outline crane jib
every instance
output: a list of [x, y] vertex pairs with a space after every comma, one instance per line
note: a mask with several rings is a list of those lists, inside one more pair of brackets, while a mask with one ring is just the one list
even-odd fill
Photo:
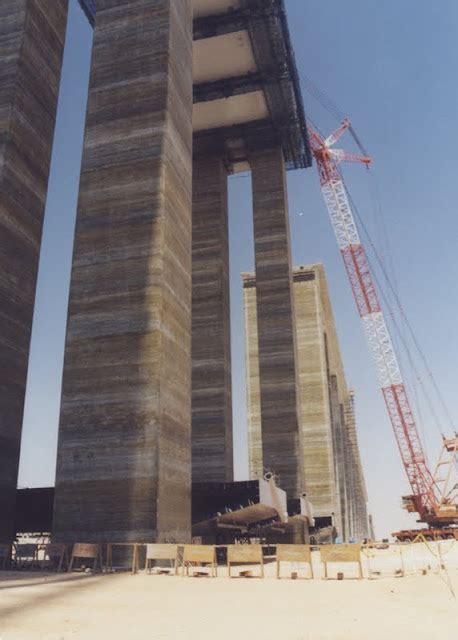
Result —
[[376, 366], [381, 387], [396, 440], [412, 491], [416, 507], [421, 517], [434, 512], [438, 502], [438, 498], [435, 492], [435, 481], [429, 469], [404, 384], [389, 330], [385, 320], [364, 248], [361, 242], [349, 200], [337, 163], [345, 160], [369, 163], [370, 159], [349, 154], [341, 150], [332, 150], [328, 147], [335, 142], [349, 125], [346, 120], [342, 127], [334, 134], [323, 140], [316, 132], [312, 133], [314, 153], [318, 166], [322, 191], [337, 241], [345, 266], [368, 343]]

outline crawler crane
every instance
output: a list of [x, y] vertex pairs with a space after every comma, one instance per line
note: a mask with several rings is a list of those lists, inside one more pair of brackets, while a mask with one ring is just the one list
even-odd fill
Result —
[[[430, 470], [420, 438], [391, 337], [385, 319], [367, 257], [359, 235], [345, 185], [339, 167], [342, 162], [360, 162], [368, 167], [372, 161], [369, 157], [332, 148], [350, 127], [349, 120], [344, 120], [339, 129], [324, 139], [313, 127], [308, 130], [312, 151], [317, 163], [322, 192], [350, 282], [367, 341], [376, 365], [381, 388], [402, 460], [410, 485], [412, 494], [403, 498], [403, 506], [409, 513], [419, 513], [419, 521], [429, 525], [423, 531], [429, 539], [438, 538], [458, 537], [458, 484], [454, 481], [458, 456], [458, 434], [443, 439], [441, 455], [433, 473]], [[394, 534], [399, 540], [411, 539], [420, 531], [401, 531]]]

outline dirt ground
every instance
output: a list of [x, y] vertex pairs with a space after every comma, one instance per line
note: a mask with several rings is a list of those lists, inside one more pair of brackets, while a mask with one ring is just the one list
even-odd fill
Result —
[[[438, 574], [373, 580], [323, 581], [257, 579], [201, 578], [186, 578], [156, 575], [110, 575], [88, 576], [80, 574], [39, 577], [29, 574], [17, 581], [17, 573], [14, 580], [4, 578], [0, 583], [0, 640], [125, 640], [167, 639], [192, 640], [251, 638], [298, 640], [361, 640], [395, 639], [456, 640], [458, 632], [458, 607], [446, 585]], [[451, 575], [455, 589], [458, 593], [458, 570]]]
[[[267, 566], [265, 579], [228, 579], [223, 568], [217, 579], [140, 574], [89, 575], [81, 574], [42, 575], [35, 573], [0, 572], [0, 640], [166, 640], [207, 640], [282, 639], [289, 640], [410, 640], [455, 640], [458, 636], [458, 605], [452, 594], [445, 575], [431, 565], [426, 575], [417, 574], [404, 577], [383, 576], [383, 570], [372, 579], [323, 580], [318, 574], [315, 580], [276, 580], [274, 564]], [[448, 568], [450, 583], [458, 598], [458, 567], [454, 561]], [[395, 567], [382, 558], [377, 569], [387, 568], [388, 573], [394, 573]]]

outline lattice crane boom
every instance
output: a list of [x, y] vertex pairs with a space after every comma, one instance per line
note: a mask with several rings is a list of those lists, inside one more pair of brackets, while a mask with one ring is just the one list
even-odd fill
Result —
[[401, 456], [413, 494], [410, 498], [415, 511], [419, 513], [422, 519], [433, 516], [440, 498], [436, 494], [436, 485], [428, 466], [389, 331], [385, 320], [364, 248], [359, 235], [344, 183], [338, 165], [344, 161], [364, 163], [367, 167], [372, 160], [368, 157], [331, 148], [350, 127], [349, 121], [345, 120], [336, 132], [325, 138], [310, 128], [309, 135], [313, 153], [317, 162], [322, 192], [350, 282], [369, 346], [375, 362], [382, 391]]

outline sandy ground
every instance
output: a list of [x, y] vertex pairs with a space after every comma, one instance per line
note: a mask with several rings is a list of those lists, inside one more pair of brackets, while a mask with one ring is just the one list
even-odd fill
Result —
[[[229, 579], [224, 574], [216, 579], [139, 574], [135, 576], [128, 574], [104, 575], [65, 574], [44, 576], [33, 573], [24, 574], [0, 572], [0, 640], [126, 640], [193, 639], [243, 640], [247, 638], [269, 640], [361, 640], [398, 639], [456, 640], [458, 636], [458, 603], [452, 596], [445, 574], [437, 572], [437, 565], [430, 564], [426, 575], [408, 575], [404, 577], [389, 577], [397, 568], [382, 552], [373, 562], [381, 575], [371, 580], [324, 580], [318, 575], [315, 580], [275, 580], [274, 565], [267, 565], [265, 579]], [[449, 560], [447, 572], [458, 598], [458, 563]], [[421, 571], [421, 559], [416, 558], [414, 568]], [[431, 562], [431, 557], [425, 556], [425, 562]]]

